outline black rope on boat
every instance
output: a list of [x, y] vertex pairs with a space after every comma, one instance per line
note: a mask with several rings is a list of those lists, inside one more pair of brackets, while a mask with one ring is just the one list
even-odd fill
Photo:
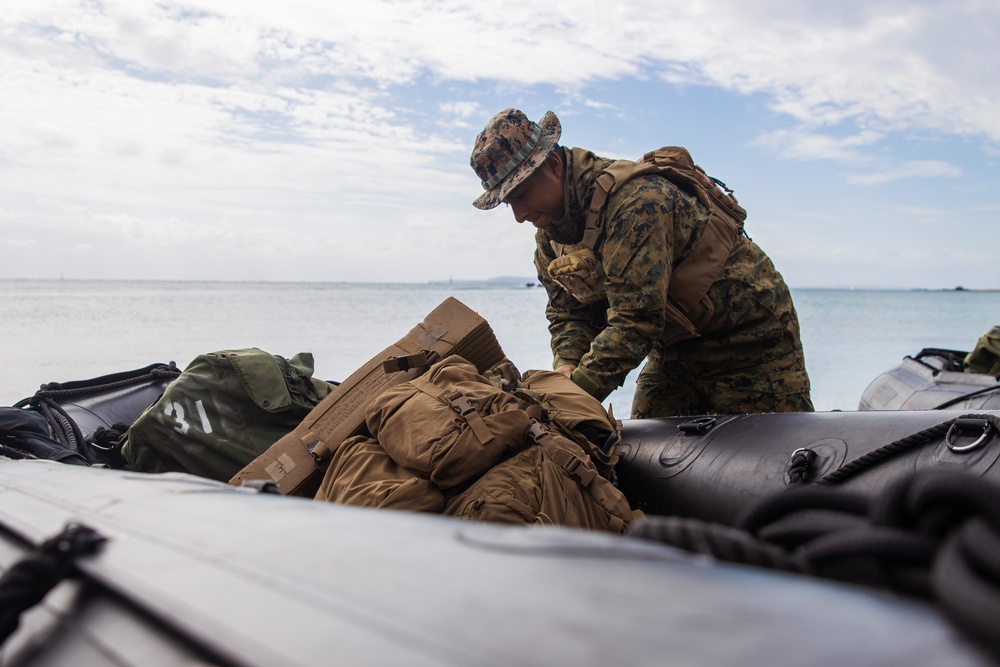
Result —
[[866, 496], [833, 487], [807, 487], [774, 494], [751, 507], [735, 528], [674, 517], [649, 517], [633, 525], [628, 535], [652, 540], [725, 561], [806, 574], [886, 589], [935, 601], [956, 625], [1000, 656], [1000, 485], [962, 470], [933, 469], [918, 472], [889, 486], [878, 496]]
[[91, 437], [92, 444], [106, 449], [115, 445], [122, 435], [128, 431], [130, 425], [123, 422], [117, 422], [109, 428], [98, 427]]
[[[154, 364], [138, 370], [112, 374], [89, 380], [62, 383], [54, 382], [45, 384], [32, 396], [21, 400], [14, 404], [15, 408], [33, 407], [44, 416], [55, 440], [68, 449], [80, 455], [89, 463], [100, 463], [120, 468], [124, 460], [105, 444], [98, 444], [96, 449], [92, 446], [97, 433], [88, 442], [79, 427], [61, 403], [67, 401], [115, 391], [142, 384], [178, 377], [182, 372], [173, 361], [168, 364]], [[120, 424], [114, 424], [111, 430], [117, 430]]]
[[952, 419], [882, 446], [852, 461], [829, 473], [817, 481], [817, 485], [828, 485], [839, 484], [860, 472], [875, 466], [883, 461], [910, 450], [915, 447], [923, 445], [947, 433], [949, 429], [956, 420]]
[[95, 553], [107, 539], [93, 529], [79, 524], [71, 523], [59, 534], [43, 543], [35, 553], [14, 564], [0, 579], [0, 646], [17, 629], [21, 614], [37, 604], [61, 581], [76, 574], [75, 561], [79, 557]]
[[717, 559], [768, 568], [798, 572], [805, 571], [801, 561], [781, 548], [758, 539], [744, 531], [726, 526], [680, 517], [649, 517], [636, 523], [630, 532], [630, 536], [668, 544], [695, 553], [712, 556]]
[[138, 375], [136, 371], [113, 374], [92, 380], [62, 383], [53, 382], [42, 385], [38, 391], [32, 396], [16, 403], [13, 407], [23, 407], [30, 404], [35, 405], [40, 399], [48, 398], [54, 401], [83, 397], [117, 390], [152, 381], [170, 378], [176, 378], [182, 372], [173, 361], [168, 364], [155, 364], [140, 370]]
[[813, 450], [806, 448], [800, 448], [793, 453], [787, 469], [790, 485], [802, 484], [806, 482], [808, 476], [812, 466], [818, 456]]
[[[912, 449], [929, 443], [944, 434], [949, 439], [952, 429], [962, 430], [972, 423], [985, 426], [983, 437], [985, 440], [990, 425], [1000, 434], [1000, 419], [988, 414], [971, 414], [958, 417], [882, 446], [854, 460], [843, 465], [813, 483], [817, 485], [835, 485], [888, 459]], [[818, 456], [814, 451], [808, 448], [799, 448], [792, 453], [786, 471], [789, 487], [803, 486], [810, 483], [809, 477]]]
[[[736, 522], [736, 527], [754, 534], [762, 534], [768, 526], [780, 526], [791, 515], [807, 507], [815, 512], [830, 513], [840, 516], [866, 517], [869, 507], [869, 498], [861, 493], [840, 491], [835, 494], [824, 488], [806, 487], [772, 495], [762, 499], [750, 507]], [[781, 538], [782, 542], [788, 544], [790, 538], [786, 535]], [[777, 540], [779, 536], [771, 533], [767, 538]], [[801, 539], [791, 544], [799, 544]], [[791, 530], [796, 533], [793, 526]]]
[[68, 449], [75, 451], [85, 456], [79, 446], [83, 441], [83, 435], [79, 427], [62, 406], [49, 397], [42, 397], [34, 404], [49, 423], [52, 432], [57, 441]]

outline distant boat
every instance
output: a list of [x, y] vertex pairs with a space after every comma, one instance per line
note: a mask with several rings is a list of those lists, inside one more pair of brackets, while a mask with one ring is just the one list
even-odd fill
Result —
[[876, 378], [865, 390], [859, 404], [860, 410], [940, 410], [945, 408], [955, 410], [1000, 410], [1000, 377], [984, 373], [963, 372], [963, 363], [968, 352], [934, 348], [925, 348], [915, 355], [905, 357], [898, 366], [885, 372]]

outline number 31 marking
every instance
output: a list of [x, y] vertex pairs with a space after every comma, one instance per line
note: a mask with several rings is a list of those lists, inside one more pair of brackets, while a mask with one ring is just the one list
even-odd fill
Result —
[[[186, 412], [183, 405], [178, 402], [175, 401], [166, 403], [164, 410], [166, 415], [175, 419], [178, 424], [174, 426], [174, 430], [182, 434], [187, 434], [192, 425], [186, 420]], [[193, 416], [201, 423], [193, 424], [206, 434], [212, 433], [212, 427], [203, 403], [200, 399], [195, 401], [196, 414]]]

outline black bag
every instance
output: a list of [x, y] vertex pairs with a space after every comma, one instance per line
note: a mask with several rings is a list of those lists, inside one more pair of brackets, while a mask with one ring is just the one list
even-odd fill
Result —
[[47, 459], [75, 465], [89, 465], [88, 461], [75, 449], [67, 447], [56, 439], [44, 415], [34, 410], [3, 406], [0, 410], [0, 455], [13, 459]]

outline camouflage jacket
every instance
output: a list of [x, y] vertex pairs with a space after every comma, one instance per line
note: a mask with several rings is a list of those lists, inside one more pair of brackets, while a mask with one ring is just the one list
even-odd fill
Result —
[[790, 347], [800, 349], [798, 322], [787, 286], [765, 253], [745, 236], [738, 239], [721, 274], [708, 291], [715, 313], [699, 329], [699, 337], [676, 344], [663, 345], [662, 335], [668, 322], [668, 288], [673, 268], [690, 254], [704, 232], [709, 212], [689, 195], [662, 176], [653, 174], [634, 177], [610, 196], [606, 205], [605, 232], [596, 249], [606, 274], [606, 299], [589, 305], [579, 303], [548, 276], [547, 266], [557, 255], [551, 243], [577, 244], [581, 239], [595, 180], [601, 171], [613, 162], [582, 149], [564, 149], [566, 164], [564, 179], [565, 217], [536, 234], [535, 264], [548, 296], [547, 312], [555, 367], [568, 363], [578, 364], [572, 380], [601, 400], [624, 382], [625, 376], [648, 356], [717, 359], [732, 369], [755, 367], [785, 355]]

